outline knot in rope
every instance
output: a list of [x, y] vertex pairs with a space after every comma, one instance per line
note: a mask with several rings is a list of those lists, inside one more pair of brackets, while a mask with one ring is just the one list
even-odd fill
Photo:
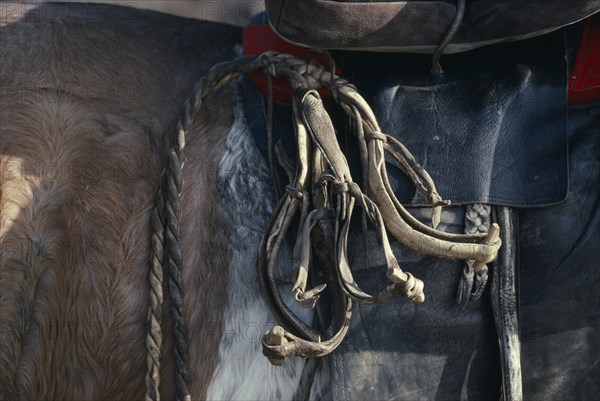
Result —
[[386, 135], [380, 132], [372, 132], [367, 135], [366, 136], [366, 140], [369, 142], [375, 140], [382, 141], [380, 142], [387, 143], [388, 140]]
[[[147, 401], [159, 400], [161, 331], [163, 275], [169, 279], [175, 337], [176, 388], [178, 400], [189, 401], [188, 350], [183, 310], [184, 292], [181, 270], [183, 263], [179, 246], [180, 199], [183, 186], [183, 152], [193, 117], [208, 96], [242, 74], [258, 70], [269, 76], [287, 79], [293, 90], [292, 111], [296, 142], [296, 167], [285, 166], [290, 178], [285, 194], [279, 199], [262, 240], [258, 256], [258, 278], [264, 297], [279, 323], [262, 338], [263, 352], [274, 365], [282, 365], [286, 357], [297, 356], [316, 358], [329, 354], [342, 342], [349, 328], [354, 302], [379, 305], [403, 296], [416, 303], [425, 301], [424, 282], [401, 269], [391, 249], [388, 232], [410, 250], [434, 257], [471, 260], [474, 272], [485, 271], [484, 266], [496, 258], [500, 244], [497, 225], [493, 224], [488, 233], [452, 234], [437, 230], [442, 207], [448, 204], [438, 193], [431, 178], [402, 143], [392, 136], [382, 133], [373, 111], [351, 83], [335, 74], [333, 66], [326, 67], [317, 63], [270, 51], [256, 57], [244, 57], [214, 66], [207, 75], [196, 83], [193, 94], [184, 104], [182, 117], [173, 140], [168, 145], [167, 160], [161, 176], [161, 183], [151, 221], [153, 230], [147, 341]], [[375, 295], [363, 291], [355, 280], [348, 260], [347, 241], [351, 221], [356, 205], [363, 210], [363, 232], [370, 223], [379, 235], [382, 253], [386, 260], [388, 284]], [[283, 299], [278, 287], [277, 262], [280, 249], [293, 223], [299, 224], [293, 243], [293, 265], [295, 280], [292, 290], [293, 298], [304, 308], [317, 308], [322, 291], [329, 290], [330, 305], [319, 305], [330, 310], [331, 322], [321, 321], [322, 332], [308, 325], [295, 315]], [[364, 181], [362, 186], [353, 180], [347, 160], [339, 145], [335, 128], [318, 92], [322, 88], [328, 89], [339, 106], [354, 122]], [[413, 217], [396, 198], [387, 175], [385, 155], [405, 173], [415, 187], [430, 201], [433, 212], [430, 227]]]
[[294, 197], [299, 200], [303, 198], [306, 192], [301, 189], [289, 185], [287, 186], [286, 187], [286, 191], [290, 196]]

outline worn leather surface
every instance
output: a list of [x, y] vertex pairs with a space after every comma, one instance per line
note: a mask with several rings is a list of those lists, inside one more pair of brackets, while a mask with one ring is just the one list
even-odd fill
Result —
[[[565, 96], [566, 67], [562, 32], [517, 43], [493, 46], [464, 54], [448, 56], [442, 61], [446, 75], [438, 78], [429, 73], [430, 58], [426, 56], [336, 52], [336, 59], [346, 78], [355, 84], [374, 110], [384, 132], [395, 136], [406, 145], [432, 177], [442, 197], [456, 203], [476, 202], [517, 206], [529, 206], [556, 203], [565, 198], [567, 187], [566, 106]], [[397, 169], [390, 169], [397, 180], [391, 184], [404, 203], [425, 203], [423, 198], [416, 194], [409, 182]]]
[[[353, 316], [352, 325], [345, 341], [331, 358], [333, 398], [337, 400], [464, 400], [497, 400], [501, 383], [500, 367], [493, 316], [487, 290], [480, 302], [471, 302], [464, 311], [455, 304], [456, 289], [463, 263], [459, 261], [447, 261], [424, 256], [408, 251], [394, 241], [393, 249], [403, 270], [408, 271], [425, 282], [426, 301], [419, 305], [400, 299], [383, 306], [358, 305]], [[375, 252], [365, 252], [363, 239], [358, 226], [351, 236], [352, 241], [349, 245], [351, 262], [357, 282], [367, 290], [385, 285], [385, 261]], [[439, 229], [456, 233], [464, 232], [464, 211], [460, 206], [444, 210]], [[370, 249], [377, 249], [375, 233], [369, 233]], [[427, 214], [422, 208], [410, 210], [424, 220]]]
[[522, 363], [525, 400], [594, 400], [600, 393], [600, 277], [600, 102], [594, 105], [573, 107], [569, 109], [570, 182], [569, 195], [565, 203], [554, 207], [520, 211], [520, 315]]
[[[600, 277], [600, 104], [570, 110], [570, 166], [571, 182], [567, 201], [561, 205], [520, 211], [518, 282], [520, 297], [521, 359], [525, 400], [591, 400], [600, 393], [600, 311], [600, 298], [597, 293]], [[387, 399], [410, 400], [483, 400], [498, 399], [500, 388], [500, 366], [488, 290], [479, 302], [472, 302], [462, 311], [453, 301], [462, 263], [423, 257], [395, 246], [394, 250], [402, 267], [426, 281], [427, 302], [418, 306], [402, 300], [380, 307], [359, 305], [346, 340], [332, 358], [333, 396], [340, 400], [374, 400]], [[383, 261], [374, 254], [364, 252], [362, 235], [356, 230], [352, 236], [352, 263], [358, 282], [369, 288], [383, 276]], [[443, 212], [441, 229], [460, 233], [465, 216], [462, 208], [449, 208]], [[412, 209], [415, 214], [423, 216], [424, 210]], [[372, 243], [376, 238], [371, 232], [369, 238]]]
[[[335, 52], [334, 56], [343, 76], [355, 85], [373, 109], [384, 132], [394, 136], [406, 145], [418, 161], [431, 175], [441, 196], [455, 203], [487, 203], [512, 206], [535, 206], [553, 204], [563, 201], [567, 193], [566, 86], [566, 66], [562, 32], [508, 45], [498, 45], [464, 54], [448, 56], [442, 61], [446, 74], [439, 78], [430, 74], [431, 57], [419, 55], [378, 54], [354, 52]], [[245, 107], [256, 141], [263, 155], [267, 156], [266, 133], [262, 98], [247, 84], [244, 90]], [[275, 104], [274, 143], [282, 139], [291, 158], [295, 155], [290, 107]], [[390, 166], [388, 170], [392, 186], [402, 203], [423, 204], [427, 202], [399, 169]], [[359, 154], [352, 138], [340, 138], [350, 163], [355, 181], [360, 182]]]
[[[418, 56], [385, 56], [385, 63], [372, 53], [361, 66], [358, 54], [335, 55], [340, 67], [373, 107], [383, 127], [403, 141], [434, 178], [442, 195], [456, 202], [479, 202], [520, 206], [518, 289], [520, 296], [519, 320], [521, 332], [523, 388], [525, 400], [591, 400], [600, 392], [596, 378], [600, 376], [599, 298], [597, 292], [600, 276], [600, 105], [569, 109], [567, 126], [564, 81], [566, 72], [560, 35], [550, 35], [508, 47], [500, 46], [468, 54], [446, 57], [443, 62], [447, 74], [444, 83], [432, 83], [428, 73], [429, 59]], [[501, 386], [500, 359], [488, 288], [479, 302], [470, 302], [463, 311], [454, 301], [463, 262], [439, 260], [410, 252], [394, 243], [393, 248], [403, 269], [425, 281], [426, 303], [417, 306], [403, 299], [383, 306], [358, 305], [347, 339], [329, 359], [332, 378], [331, 397], [337, 400], [498, 400]], [[367, 291], [382, 287], [385, 280], [384, 260], [375, 252], [366, 253], [359, 223], [352, 227], [348, 248], [355, 279]], [[262, 99], [248, 84], [244, 88], [246, 113], [261, 152], [266, 156]], [[284, 121], [290, 121], [286, 105], [275, 105], [275, 138], [283, 140], [291, 157], [295, 153]], [[444, 209], [440, 229], [458, 233], [464, 231], [464, 209], [457, 206]], [[399, 173], [394, 187], [404, 203], [421, 204], [420, 200]], [[414, 207], [410, 210], [425, 222], [429, 216], [428, 210]], [[356, 157], [349, 140], [342, 139], [348, 158]], [[375, 232], [368, 232], [369, 248], [378, 250]], [[356, 160], [352, 162], [354, 180], [359, 177]]]
[[[366, 48], [378, 51], [424, 52], [432, 53], [455, 18], [457, 0], [410, 0], [406, 1], [392, 0], [365, 1], [361, 0], [266, 0], [266, 8], [271, 24], [279, 34], [291, 41], [313, 47], [335, 49], [351, 49]], [[546, 0], [526, 1], [504, 0], [467, 0], [464, 19], [456, 36], [447, 49], [452, 52], [468, 50], [495, 41], [508, 40], [556, 29], [584, 18], [600, 10], [600, 0]]]

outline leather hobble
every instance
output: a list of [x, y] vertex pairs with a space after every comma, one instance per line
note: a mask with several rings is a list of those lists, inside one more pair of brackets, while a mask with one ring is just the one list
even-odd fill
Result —
[[[388, 232], [409, 249], [427, 255], [441, 258], [473, 260], [474, 272], [482, 271], [485, 265], [495, 260], [501, 244], [498, 225], [492, 224], [488, 233], [453, 234], [438, 230], [442, 207], [449, 204], [439, 194], [431, 177], [401, 142], [382, 131], [370, 107], [354, 86], [321, 64], [270, 51], [256, 57], [242, 57], [231, 62], [218, 64], [194, 86], [194, 92], [185, 105], [183, 122], [178, 125], [177, 140], [171, 149], [183, 158], [183, 147], [191, 119], [209, 95], [242, 74], [258, 70], [271, 77], [284, 78], [293, 90], [292, 113], [295, 141], [295, 166], [280, 143], [273, 143], [271, 132], [268, 143], [269, 163], [273, 171], [276, 159], [283, 168], [289, 182], [277, 203], [260, 245], [258, 256], [258, 272], [259, 284], [267, 302], [279, 324], [267, 332], [263, 338], [263, 352], [274, 365], [282, 365], [286, 357], [297, 356], [315, 358], [327, 355], [339, 346], [348, 333], [354, 302], [376, 305], [384, 304], [399, 297], [405, 297], [416, 303], [425, 302], [424, 282], [401, 268], [391, 248]], [[355, 207], [361, 207], [363, 216], [363, 229], [370, 223], [378, 235], [387, 268], [387, 284], [374, 295], [365, 292], [355, 280], [348, 258], [348, 236]], [[338, 142], [338, 132], [317, 90], [326, 88], [340, 108], [354, 123], [363, 173], [362, 187], [353, 180], [347, 159]], [[403, 171], [417, 190], [425, 196], [432, 209], [431, 225], [422, 223], [409, 213], [396, 197], [387, 176], [386, 157]], [[317, 310], [318, 323], [314, 328], [296, 316], [284, 300], [278, 286], [285, 280], [277, 276], [277, 261], [282, 244], [293, 237], [293, 262], [294, 274], [292, 294], [301, 307]], [[168, 182], [183, 167], [171, 162], [165, 171]], [[186, 399], [187, 383], [181, 379], [180, 398]], [[273, 114], [272, 103], [269, 99], [267, 121], [270, 128]], [[185, 343], [178, 350], [183, 361], [187, 359]], [[179, 234], [175, 229], [171, 243], [177, 244]], [[276, 185], [280, 183], [278, 175], [272, 171]], [[325, 295], [328, 302], [320, 306], [319, 301]], [[186, 372], [182, 363], [182, 378]]]

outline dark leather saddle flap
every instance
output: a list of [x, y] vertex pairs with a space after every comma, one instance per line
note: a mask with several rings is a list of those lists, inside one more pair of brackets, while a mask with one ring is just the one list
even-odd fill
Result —
[[[343, 76], [355, 85], [373, 109], [380, 123], [382, 131], [402, 141], [432, 177], [442, 197], [455, 203], [486, 203], [510, 206], [529, 207], [559, 203], [565, 199], [568, 186], [568, 175], [566, 109], [566, 65], [562, 32], [520, 42], [491, 46], [467, 53], [441, 57], [445, 73], [442, 77], [430, 74], [431, 57], [425, 55], [348, 52], [335, 52], [334, 56]], [[244, 94], [246, 112], [257, 144], [266, 157], [266, 133], [263, 103], [256, 91], [245, 85]], [[414, 187], [401, 170], [388, 163], [391, 184], [400, 201], [405, 204], [424, 205], [428, 202]], [[274, 143], [281, 139], [289, 155], [296, 155], [289, 106], [276, 105], [274, 123]], [[344, 137], [340, 129], [340, 144], [346, 144], [346, 153], [356, 182], [361, 182], [359, 153], [352, 138]]]

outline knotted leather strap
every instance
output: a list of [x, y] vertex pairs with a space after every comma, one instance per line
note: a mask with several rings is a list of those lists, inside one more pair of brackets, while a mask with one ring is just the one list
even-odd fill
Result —
[[[272, 76], [287, 76], [295, 91], [292, 105], [297, 148], [296, 176], [277, 206], [261, 245], [259, 256], [259, 276], [263, 291], [280, 324], [268, 332], [263, 339], [264, 352], [274, 364], [282, 364], [285, 357], [293, 356], [316, 357], [330, 353], [339, 345], [348, 329], [352, 307], [351, 299], [362, 303], [383, 304], [402, 295], [420, 304], [425, 299], [423, 282], [401, 269], [391, 249], [387, 232], [391, 232], [401, 243], [418, 252], [444, 258], [471, 259], [482, 265], [494, 260], [500, 245], [497, 226], [493, 226], [490, 234], [450, 234], [435, 230], [444, 203], [429, 174], [421, 168], [407, 149], [396, 139], [381, 132], [373, 112], [351, 84], [320, 66], [302, 64], [289, 56], [267, 53], [261, 57], [272, 58], [273, 64], [265, 71]], [[358, 205], [379, 234], [387, 266], [388, 285], [373, 296], [364, 291], [354, 279], [347, 256], [348, 233], [354, 208]], [[330, 286], [332, 305], [332, 324], [320, 334], [299, 319], [284, 302], [277, 285], [281, 280], [276, 277], [277, 256], [293, 220], [298, 217], [300, 222], [294, 248], [295, 281], [292, 291], [297, 302], [303, 307], [314, 308], [326, 286]], [[339, 105], [356, 123], [358, 141], [368, 188], [361, 188], [353, 179], [346, 159], [339, 145], [336, 131], [317, 90], [322, 87], [328, 88]], [[406, 173], [418, 190], [425, 194], [432, 204], [432, 227], [426, 226], [409, 214], [393, 194], [386, 172], [385, 153]], [[320, 263], [316, 262], [315, 235], [329, 239], [316, 244], [320, 248], [325, 248], [329, 255]], [[310, 275], [327, 277], [311, 289], [307, 289]]]
[[[274, 52], [267, 52], [258, 57], [244, 57], [214, 66], [206, 77], [195, 85], [194, 92], [186, 103], [186, 123], [181, 130], [186, 137], [190, 119], [209, 95], [243, 73], [261, 69], [267, 76], [285, 78], [294, 90], [293, 109], [297, 157], [295, 173], [289, 161], [284, 163], [289, 176], [294, 176], [275, 209], [260, 246], [258, 261], [259, 282], [266, 300], [280, 324], [269, 331], [263, 338], [263, 351], [272, 363], [280, 365], [287, 356], [320, 357], [332, 352], [343, 340], [348, 330], [354, 301], [380, 305], [403, 295], [419, 304], [425, 300], [423, 282], [401, 269], [390, 247], [388, 231], [408, 248], [423, 254], [445, 258], [474, 260], [478, 267], [496, 259], [500, 244], [497, 225], [493, 225], [488, 235], [449, 234], [436, 230], [442, 206], [446, 204], [438, 193], [431, 178], [400, 142], [382, 132], [371, 109], [353, 86], [321, 65]], [[347, 257], [347, 238], [355, 205], [363, 209], [364, 222], [368, 219], [379, 235], [387, 265], [389, 284], [374, 295], [364, 292], [354, 279]], [[292, 226], [298, 221], [299, 227], [294, 244], [294, 262], [295, 280], [292, 291], [295, 299], [302, 307], [314, 308], [325, 288], [329, 291], [331, 319], [320, 319], [322, 332], [310, 327], [295, 315], [283, 300], [278, 288], [277, 259], [283, 242]], [[337, 133], [317, 90], [327, 88], [339, 105], [355, 122], [358, 145], [362, 155], [363, 187], [354, 182], [345, 156], [338, 143]], [[426, 226], [409, 214], [394, 195], [387, 177], [385, 154], [404, 171], [418, 190], [425, 194], [432, 204], [432, 227]], [[279, 161], [287, 160], [282, 154]]]

